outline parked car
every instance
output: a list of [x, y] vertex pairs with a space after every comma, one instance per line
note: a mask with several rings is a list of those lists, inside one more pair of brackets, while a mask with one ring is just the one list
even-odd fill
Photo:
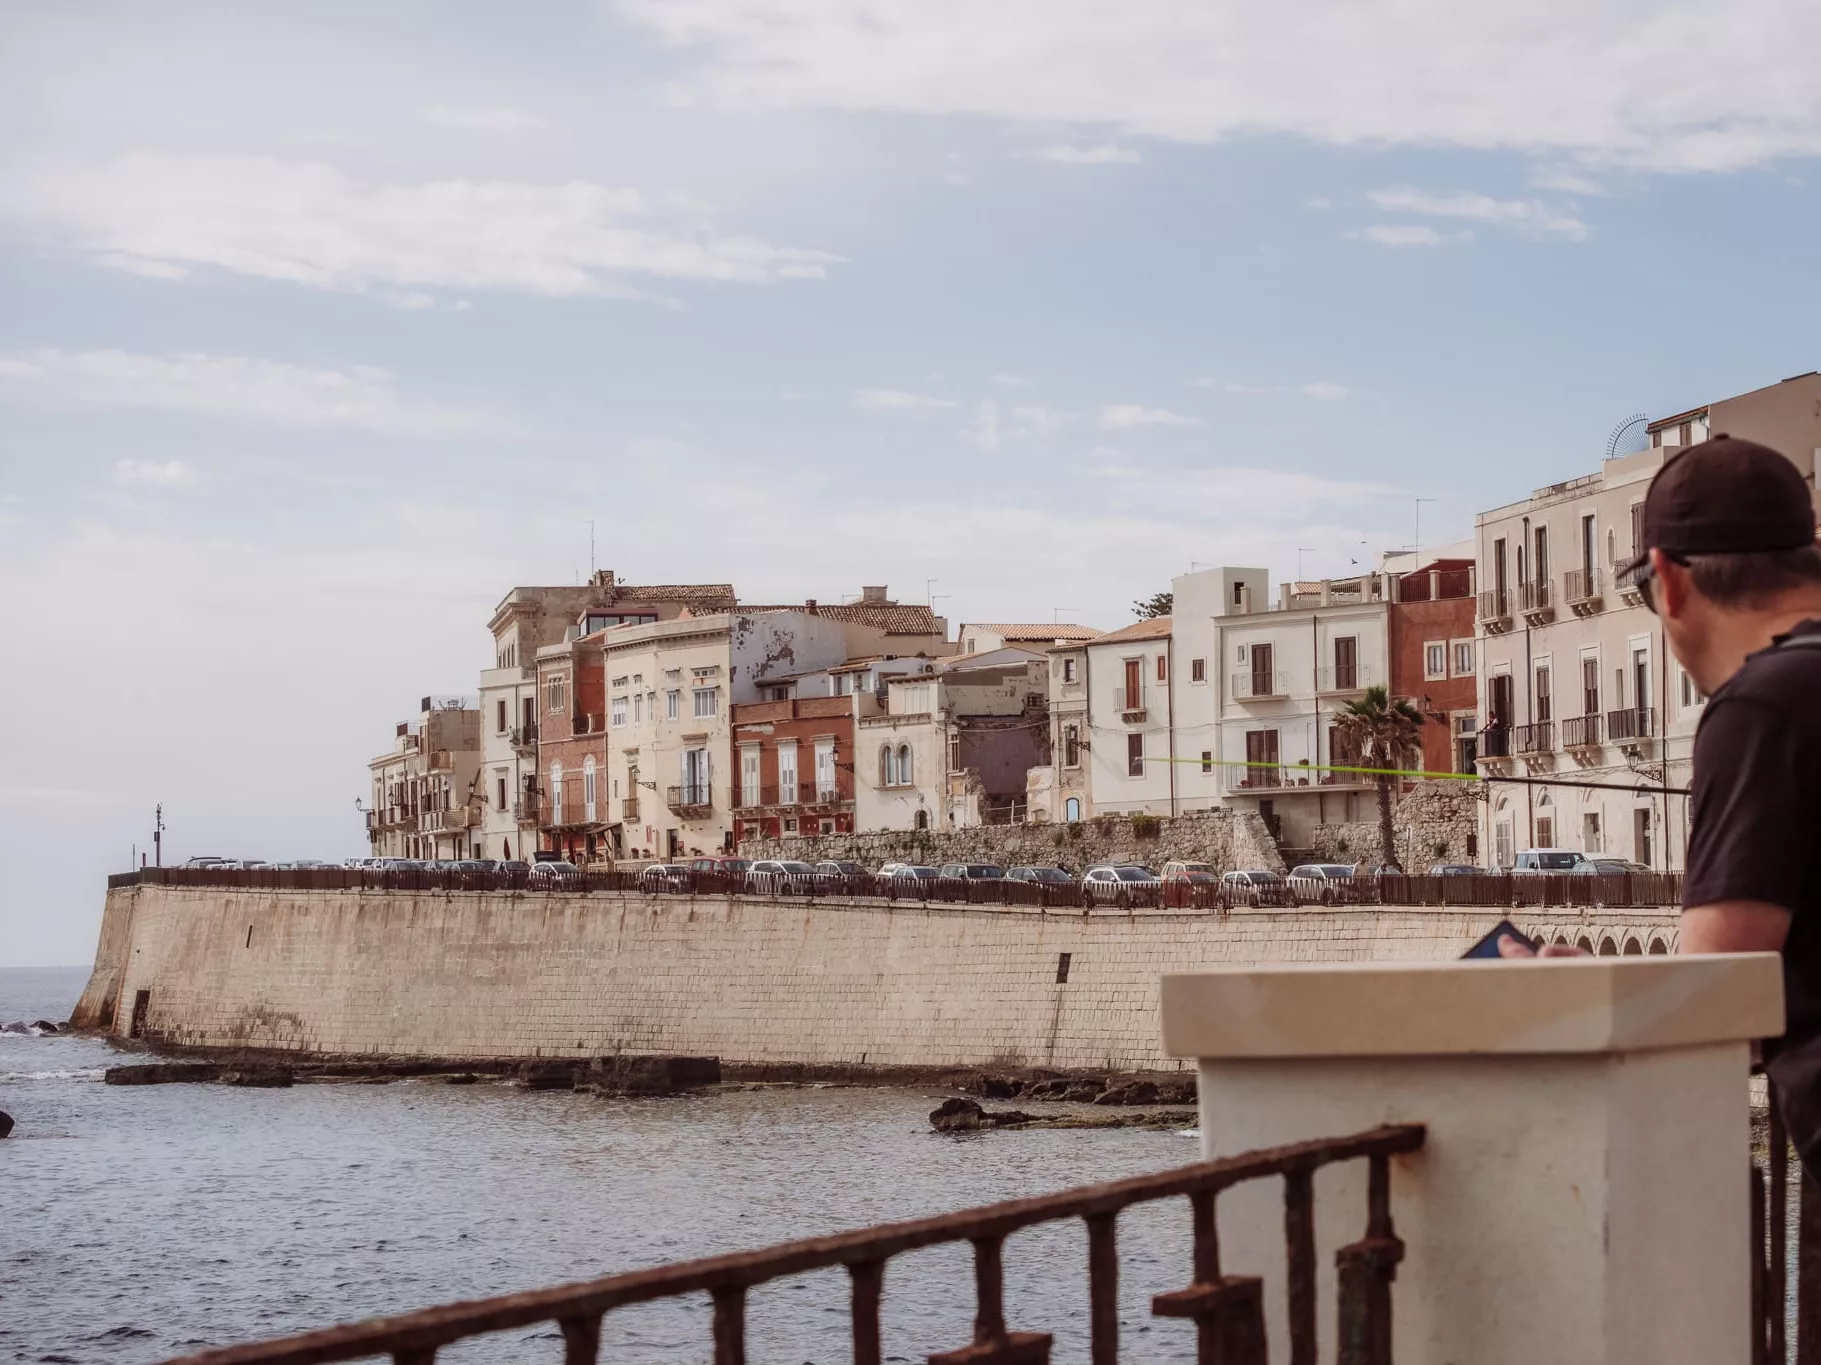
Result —
[[823, 860], [814, 864], [814, 870], [819, 878], [836, 878], [840, 879], [865, 878], [871, 875], [861, 864], [848, 860]]
[[1558, 873], [1591, 874], [1596, 869], [1580, 851], [1560, 848], [1534, 848], [1520, 851], [1511, 870], [1515, 874]]
[[1274, 871], [1253, 869], [1228, 871], [1221, 878], [1221, 900], [1227, 905], [1275, 907], [1292, 905], [1294, 902], [1284, 877]]
[[1166, 881], [1195, 872], [1205, 873], [1213, 878], [1214, 870], [1208, 863], [1197, 861], [1171, 860], [1164, 863], [1161, 876]]
[[940, 877], [947, 879], [972, 880], [1004, 880], [1005, 872], [1000, 866], [987, 863], [951, 863], [941, 866]]
[[1073, 884], [1077, 879], [1063, 868], [1053, 866], [1019, 865], [1008, 869], [1005, 874], [1006, 880], [1052, 884]]
[[571, 883], [579, 884], [582, 875], [579, 867], [565, 860], [539, 861], [532, 865], [528, 878], [528, 886], [539, 889], [559, 889]]
[[885, 894], [889, 899], [901, 896], [927, 897], [929, 888], [923, 884], [941, 879], [939, 871], [934, 866], [907, 864], [890, 864], [892, 871], [881, 876]]
[[1163, 879], [1163, 905], [1172, 908], [1213, 908], [1219, 902], [1220, 878], [1204, 865], [1197, 864], [1181, 868], [1173, 873], [1166, 870]]
[[1090, 903], [1116, 905], [1123, 910], [1138, 905], [1157, 905], [1160, 899], [1162, 883], [1156, 872], [1145, 866], [1137, 864], [1101, 864], [1089, 869], [1082, 881]]
[[516, 887], [525, 885], [529, 876], [531, 864], [522, 860], [502, 860], [496, 866], [495, 871], [511, 886]]
[[211, 855], [199, 855], [187, 859], [183, 865], [186, 868], [202, 868], [235, 866], [233, 860]]
[[809, 863], [798, 860], [761, 860], [752, 862], [746, 873], [745, 888], [748, 894], [804, 895], [816, 889], [815, 870]]
[[1360, 901], [1360, 890], [1356, 883], [1356, 866], [1339, 864], [1304, 864], [1293, 868], [1288, 875], [1287, 884], [1294, 904], [1318, 903], [1330, 905]]
[[680, 864], [654, 864], [643, 869], [639, 879], [641, 890], [649, 894], [668, 892], [687, 893], [693, 889], [694, 879], [690, 868]]
[[1592, 872], [1598, 875], [1650, 875], [1654, 870], [1636, 861], [1617, 857], [1607, 857], [1595, 855], [1587, 858]]
[[1476, 876], [1485, 875], [1484, 870], [1474, 865], [1451, 863], [1440, 863], [1429, 866], [1425, 875], [1446, 877], [1455, 876]]

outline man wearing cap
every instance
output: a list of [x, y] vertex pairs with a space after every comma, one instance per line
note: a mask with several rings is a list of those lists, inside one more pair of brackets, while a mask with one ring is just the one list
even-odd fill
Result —
[[1687, 953], [1780, 951], [1783, 961], [1787, 1017], [1786, 1035], [1765, 1044], [1766, 1068], [1777, 1085], [1791, 1137], [1809, 1170], [1821, 1173], [1821, 560], [1809, 487], [1790, 461], [1766, 446], [1720, 434], [1669, 459], [1652, 481], [1643, 509], [1641, 554], [1620, 572], [1633, 577], [1645, 605], [1662, 619], [1670, 650], [1709, 700], [1698, 726], [1680, 948]]

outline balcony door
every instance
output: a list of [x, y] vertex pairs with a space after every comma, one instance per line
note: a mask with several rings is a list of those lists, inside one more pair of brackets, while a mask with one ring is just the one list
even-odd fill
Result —
[[1274, 646], [1268, 642], [1251, 645], [1249, 656], [1251, 671], [1251, 696], [1273, 696], [1274, 658]]
[[741, 751], [741, 806], [750, 808], [761, 804], [761, 747], [757, 745], [744, 745]]
[[711, 756], [707, 748], [689, 748], [682, 751], [681, 764], [682, 804], [689, 806], [706, 806], [710, 804]]
[[1143, 705], [1143, 679], [1142, 660], [1135, 658], [1124, 660], [1124, 681], [1122, 710], [1137, 710]]
[[778, 754], [779, 801], [785, 805], [797, 802], [798, 760], [797, 745], [794, 741], [779, 743]]
[[[1247, 775], [1252, 786], [1274, 787], [1282, 784], [1277, 766], [1279, 760], [1279, 732], [1274, 729], [1247, 731], [1246, 736]], [[1254, 646], [1254, 658], [1259, 647]]]
[[1335, 669], [1334, 685], [1337, 690], [1352, 690], [1358, 686], [1358, 637], [1347, 636], [1334, 639]]
[[838, 792], [835, 763], [835, 750], [833, 742], [817, 742], [814, 755], [817, 801], [831, 801], [837, 799]]

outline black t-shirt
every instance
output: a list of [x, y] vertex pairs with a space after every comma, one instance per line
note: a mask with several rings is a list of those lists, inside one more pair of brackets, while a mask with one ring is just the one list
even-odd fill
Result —
[[[1787, 1016], [1786, 1044], [1821, 1036], [1821, 704], [1821, 646], [1774, 646], [1754, 654], [1708, 701], [1695, 741], [1691, 833], [1683, 901], [1685, 908], [1729, 900], [1753, 900], [1781, 906], [1792, 912], [1791, 926], [1782, 952]], [[1821, 621], [1805, 621], [1786, 636], [1821, 637]], [[1767, 1056], [1778, 1049], [1767, 1042]]]

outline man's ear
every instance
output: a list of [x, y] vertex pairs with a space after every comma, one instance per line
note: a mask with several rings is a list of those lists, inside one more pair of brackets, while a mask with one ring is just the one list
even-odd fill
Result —
[[1650, 559], [1656, 580], [1653, 589], [1653, 597], [1659, 616], [1678, 619], [1685, 614], [1693, 588], [1689, 567], [1674, 561], [1660, 547], [1649, 550]]

